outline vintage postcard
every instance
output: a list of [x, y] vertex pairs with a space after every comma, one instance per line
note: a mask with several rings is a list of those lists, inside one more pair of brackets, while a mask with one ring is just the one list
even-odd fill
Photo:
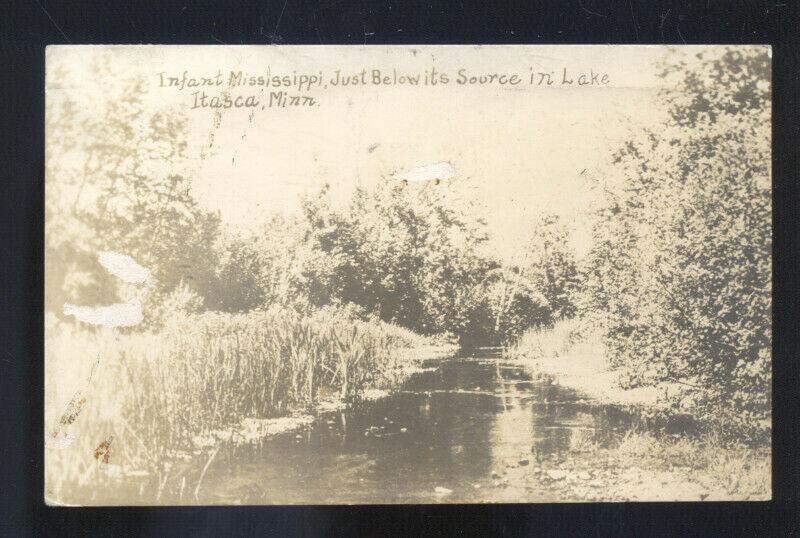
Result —
[[320, 504], [762, 500], [771, 498], [771, 48], [758, 46], [56, 46], [47, 48], [46, 83], [45, 498], [51, 505]]

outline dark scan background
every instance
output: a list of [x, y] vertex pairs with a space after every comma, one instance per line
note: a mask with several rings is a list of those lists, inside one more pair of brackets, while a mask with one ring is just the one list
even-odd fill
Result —
[[[555, 0], [528, 2], [337, 1], [181, 1], [30, 1], [5, 3], [0, 23], [0, 50], [4, 54], [0, 108], [4, 130], [0, 234], [3, 238], [0, 323], [3, 332], [0, 365], [3, 453], [1, 534], [14, 536], [79, 535], [123, 536], [134, 535], [391, 535], [582, 535], [798, 535], [798, 465], [797, 460], [798, 406], [797, 329], [798, 235], [796, 229], [798, 150], [798, 5], [790, 0], [737, 2], [633, 0], [622, 2], [591, 0]], [[46, 508], [43, 503], [42, 463], [43, 341], [42, 302], [43, 264], [43, 100], [44, 46], [63, 43], [398, 44], [423, 43], [732, 43], [773, 44], [774, 74], [774, 329], [774, 501], [767, 503], [485, 506], [222, 508], [140, 509], [88, 509]]]

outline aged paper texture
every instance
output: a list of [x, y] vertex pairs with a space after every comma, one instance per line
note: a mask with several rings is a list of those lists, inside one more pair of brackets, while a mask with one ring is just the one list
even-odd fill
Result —
[[757, 46], [59, 46], [47, 49], [46, 96], [45, 497], [53, 505], [292, 504], [762, 500], [771, 498], [771, 49]]

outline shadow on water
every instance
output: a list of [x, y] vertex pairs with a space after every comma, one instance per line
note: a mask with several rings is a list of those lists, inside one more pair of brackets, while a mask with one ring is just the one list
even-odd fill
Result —
[[[285, 434], [268, 440], [260, 447], [222, 456], [210, 468], [204, 482], [204, 502], [285, 503], [420, 503], [441, 501], [443, 491], [451, 502], [478, 502], [491, 499], [481, 485], [492, 479], [495, 470], [524, 459], [532, 464], [591, 446], [606, 447], [634, 424], [635, 418], [616, 407], [591, 405], [572, 390], [533, 379], [523, 367], [503, 361], [497, 349], [481, 349], [423, 363], [427, 370], [413, 375], [399, 391], [382, 400], [364, 403], [349, 410], [320, 415], [314, 425], [304, 432]], [[546, 491], [530, 492], [518, 501], [549, 500]]]

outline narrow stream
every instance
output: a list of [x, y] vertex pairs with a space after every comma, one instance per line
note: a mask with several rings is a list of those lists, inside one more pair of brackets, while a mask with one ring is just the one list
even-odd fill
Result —
[[[603, 447], [630, 427], [633, 418], [615, 407], [589, 405], [573, 391], [541, 381], [534, 381], [524, 367], [504, 361], [497, 350], [484, 349], [470, 354], [430, 360], [423, 365], [427, 370], [413, 375], [399, 391], [383, 399], [340, 412], [322, 414], [310, 429], [273, 437], [261, 447], [224, 456], [207, 470], [201, 502], [264, 504], [481, 502], [497, 500], [498, 473], [508, 467], [536, 466], [589, 442]], [[520, 490], [519, 502], [554, 501], [559, 498], [544, 484]]]

